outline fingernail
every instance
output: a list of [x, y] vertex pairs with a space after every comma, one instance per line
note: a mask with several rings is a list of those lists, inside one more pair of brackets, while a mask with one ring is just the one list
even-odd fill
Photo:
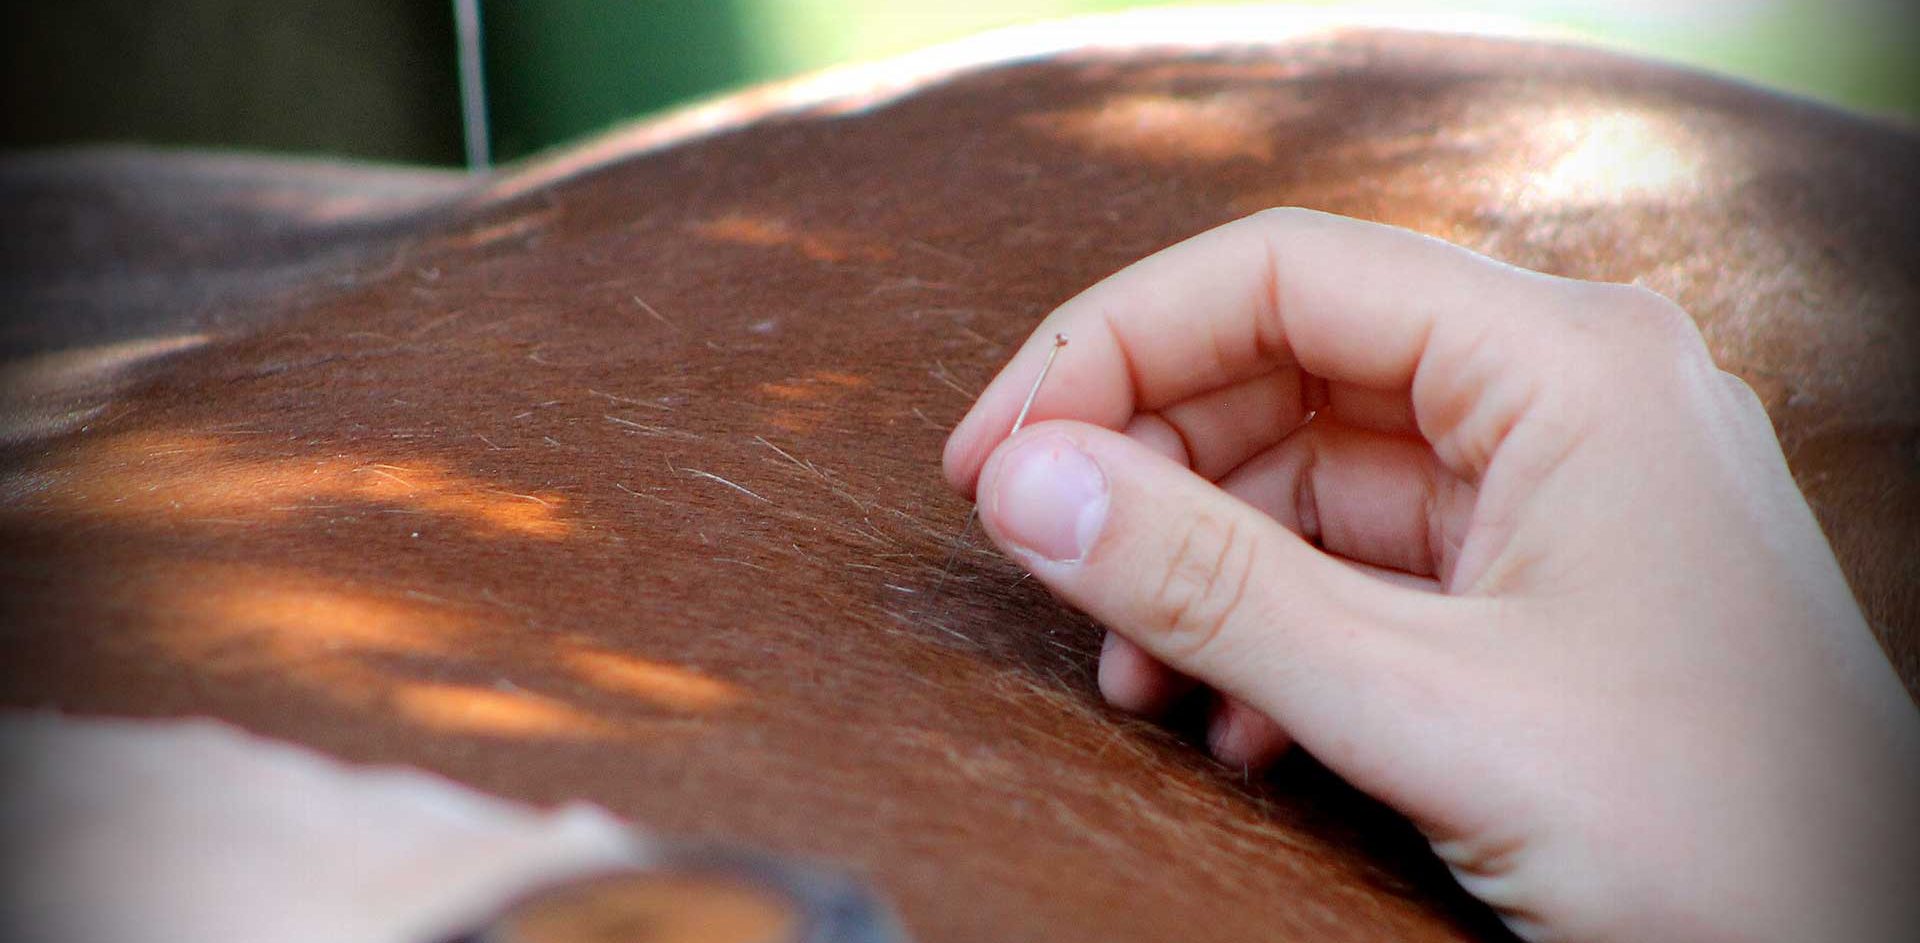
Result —
[[1063, 436], [1052, 435], [1024, 441], [1003, 457], [994, 490], [994, 518], [1000, 533], [1023, 549], [1053, 562], [1076, 562], [1084, 558], [1103, 526], [1108, 504], [1108, 491], [1105, 477], [1095, 463]]

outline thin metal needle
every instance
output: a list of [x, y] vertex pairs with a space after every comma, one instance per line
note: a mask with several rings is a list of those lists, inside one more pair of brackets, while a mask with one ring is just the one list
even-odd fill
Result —
[[1055, 341], [1008, 434], [1008, 439], [1020, 431], [1036, 399], [1039, 392], [1061, 349], [1069, 343], [1065, 334], [1056, 334]]
[[[1056, 334], [1054, 342], [1007, 436], [1010, 438], [1021, 430], [1045, 380], [1060, 352], [1069, 342], [1065, 334]], [[977, 502], [970, 512], [942, 570], [932, 594], [933, 598], [938, 598], [978, 517], [978, 507]], [[943, 618], [950, 606], [951, 600], [942, 613]]]

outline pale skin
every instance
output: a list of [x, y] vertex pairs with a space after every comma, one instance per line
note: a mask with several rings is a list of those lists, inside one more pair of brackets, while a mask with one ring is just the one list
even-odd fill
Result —
[[[1920, 918], [1920, 716], [1874, 639], [1750, 389], [1716, 367], [1691, 318], [1657, 294], [1520, 270], [1403, 230], [1300, 210], [1276, 210], [1220, 227], [1138, 262], [1070, 300], [1039, 325], [952, 434], [944, 458], [949, 482], [977, 499], [985, 532], [1056, 594], [1108, 627], [1099, 688], [1116, 707], [1154, 715], [1196, 684], [1218, 692], [1208, 745], [1224, 762], [1260, 767], [1295, 745], [1417, 825], [1463, 885], [1529, 940], [1748, 940], [1903, 939]], [[1071, 337], [1018, 435], [1006, 435], [1057, 333]]]

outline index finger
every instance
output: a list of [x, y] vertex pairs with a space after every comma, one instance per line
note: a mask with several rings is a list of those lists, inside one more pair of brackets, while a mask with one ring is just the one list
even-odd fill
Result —
[[1057, 363], [1033, 404], [1027, 422], [1066, 418], [1122, 430], [1133, 416], [1295, 364], [1304, 376], [1376, 390], [1408, 391], [1427, 351], [1439, 341], [1452, 348], [1473, 348], [1493, 328], [1526, 330], [1528, 319], [1514, 314], [1537, 306], [1560, 280], [1507, 265], [1442, 241], [1398, 228], [1300, 209], [1268, 210], [1197, 235], [1129, 266], [1081, 293], [1050, 314], [985, 390], [948, 439], [943, 462], [950, 484], [969, 494], [988, 454], [1005, 437], [1056, 334], [1067, 334], [1073, 346]]

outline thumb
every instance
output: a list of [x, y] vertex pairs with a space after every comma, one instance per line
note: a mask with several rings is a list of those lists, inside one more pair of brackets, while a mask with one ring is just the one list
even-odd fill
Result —
[[998, 447], [983, 466], [978, 493], [982, 524], [991, 538], [1058, 595], [1174, 668], [1242, 700], [1271, 718], [1318, 758], [1367, 789], [1368, 768], [1404, 749], [1423, 750], [1409, 738], [1410, 719], [1432, 713], [1433, 687], [1405, 682], [1438, 669], [1432, 631], [1414, 631], [1444, 616], [1447, 598], [1400, 587], [1356, 571], [1311, 546], [1269, 516], [1144, 445], [1111, 430], [1079, 422], [1053, 421], [1030, 426]]

